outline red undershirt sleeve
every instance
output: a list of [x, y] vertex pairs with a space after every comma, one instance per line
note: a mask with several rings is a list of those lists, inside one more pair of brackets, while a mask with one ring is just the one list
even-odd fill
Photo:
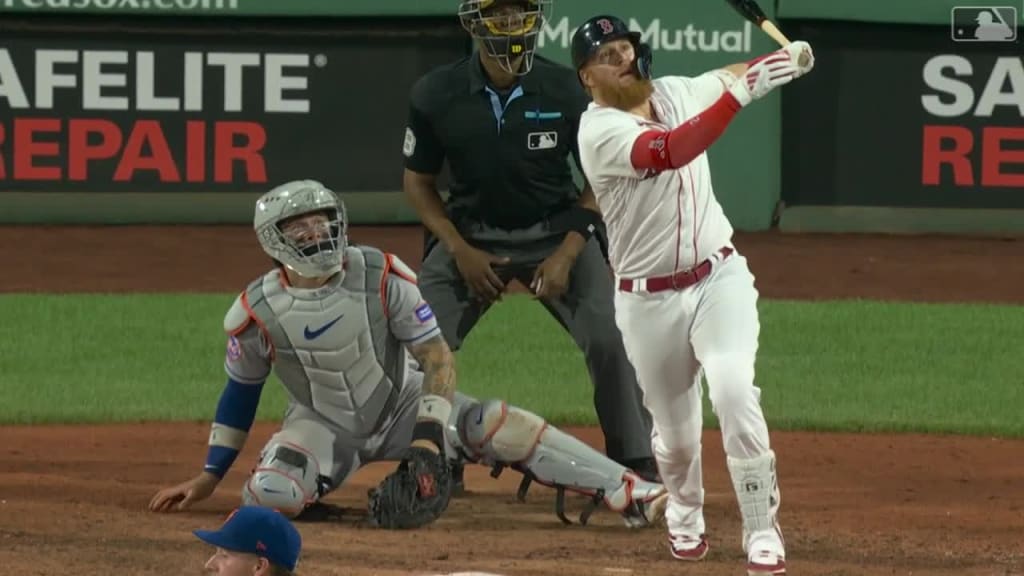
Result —
[[732, 94], [726, 92], [709, 107], [696, 116], [670, 131], [652, 130], [643, 133], [636, 138], [631, 149], [630, 157], [633, 167], [637, 170], [652, 170], [661, 171], [680, 168], [694, 160], [719, 138], [741, 107], [739, 103]]

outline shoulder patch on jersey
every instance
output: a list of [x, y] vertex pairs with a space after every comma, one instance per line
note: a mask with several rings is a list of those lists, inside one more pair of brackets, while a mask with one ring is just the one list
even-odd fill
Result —
[[242, 356], [242, 349], [240, 343], [235, 335], [231, 335], [228, 339], [226, 353], [228, 359], [232, 361], [238, 361]]
[[434, 314], [428, 303], [424, 302], [415, 308], [415, 313], [420, 323], [425, 323], [429, 320], [434, 317]]
[[403, 146], [403, 153], [406, 157], [410, 157], [414, 154], [416, 145], [416, 138], [410, 126], [405, 128], [405, 136]]
[[225, 332], [231, 335], [239, 334], [250, 322], [251, 318], [242, 300], [244, 295], [244, 292], [236, 298], [224, 317], [223, 327]]

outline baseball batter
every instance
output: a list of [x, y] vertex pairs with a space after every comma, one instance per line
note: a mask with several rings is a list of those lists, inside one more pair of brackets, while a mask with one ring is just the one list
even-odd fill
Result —
[[[748, 62], [692, 77], [651, 77], [651, 49], [617, 17], [599, 16], [588, 20], [572, 37], [572, 55], [581, 81], [594, 100], [582, 117], [579, 133], [581, 162], [608, 227], [610, 259], [616, 275], [616, 319], [654, 421], [651, 444], [670, 498], [667, 513], [671, 554], [681, 560], [700, 560], [708, 551], [703, 512], [704, 497], [701, 462], [702, 405], [701, 374], [706, 378], [712, 407], [719, 418], [728, 465], [743, 521], [742, 542], [749, 575], [785, 574], [785, 547], [777, 516], [780, 500], [774, 454], [753, 377], [760, 328], [754, 279], [743, 256], [733, 247], [731, 226], [714, 196], [706, 151], [741, 108], [812, 69], [814, 61], [808, 45], [802, 41]], [[809, 56], [805, 67], [796, 63], [802, 50]]]
[[273, 369], [290, 397], [281, 430], [268, 441], [242, 491], [243, 503], [269, 506], [295, 517], [339, 486], [364, 463], [385, 460], [400, 461], [397, 470], [370, 493], [370, 520], [383, 528], [413, 528], [433, 522], [445, 509], [450, 495], [452, 461], [464, 460], [496, 467], [511, 466], [531, 479], [558, 489], [558, 515], [567, 522], [562, 507], [565, 489], [593, 496], [582, 520], [600, 503], [622, 514], [628, 527], [648, 525], [663, 515], [667, 494], [661, 484], [648, 482], [530, 412], [496, 400], [480, 401], [457, 393], [453, 356], [417, 287], [415, 273], [396, 257], [366, 246], [348, 246], [346, 210], [336, 195], [318, 182], [307, 180], [283, 183], [257, 200], [254, 226], [261, 246], [277, 266], [250, 284], [233, 303], [225, 317], [227, 382], [215, 412], [204, 470], [190, 481], [159, 491], [149, 504], [153, 512], [184, 508], [211, 495], [243, 447], [256, 413], [263, 385]]

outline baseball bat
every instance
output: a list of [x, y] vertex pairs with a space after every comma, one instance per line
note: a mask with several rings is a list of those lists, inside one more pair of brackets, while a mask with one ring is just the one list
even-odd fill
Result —
[[[744, 18], [762, 30], [769, 36], [775, 40], [779, 45], [784, 47], [792, 43], [765, 14], [755, 0], [726, 0], [726, 2]], [[806, 65], [808, 55], [801, 53], [799, 60], [799, 65]]]

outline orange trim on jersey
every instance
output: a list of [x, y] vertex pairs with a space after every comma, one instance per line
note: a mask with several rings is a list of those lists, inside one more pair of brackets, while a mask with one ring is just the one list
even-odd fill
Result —
[[417, 278], [408, 276], [406, 273], [396, 268], [392, 265], [392, 261], [393, 255], [389, 253], [385, 254], [388, 264], [388, 270], [392, 272], [401, 278], [415, 285], [418, 284]]
[[[252, 320], [251, 314], [246, 307], [247, 315], [245, 321], [237, 328], [227, 333], [231, 336], [237, 336], [240, 334], [248, 327]], [[246, 292], [241, 292], [241, 298], [243, 302], [246, 296]], [[245, 306], [244, 302], [243, 306]]]
[[247, 292], [243, 292], [240, 302], [246, 311], [250, 319], [255, 322], [263, 334], [266, 340], [270, 350], [271, 362], [276, 358], [276, 350], [272, 339], [266, 326], [254, 313], [249, 303]]

